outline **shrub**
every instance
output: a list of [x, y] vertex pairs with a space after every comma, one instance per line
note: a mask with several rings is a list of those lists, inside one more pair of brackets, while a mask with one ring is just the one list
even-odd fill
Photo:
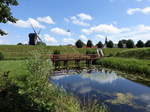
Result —
[[60, 54], [60, 50], [55, 50], [54, 49], [53, 54]]
[[0, 60], [3, 60], [4, 58], [3, 52], [2, 54], [0, 51]]
[[22, 43], [18, 43], [17, 45], [24, 45]]

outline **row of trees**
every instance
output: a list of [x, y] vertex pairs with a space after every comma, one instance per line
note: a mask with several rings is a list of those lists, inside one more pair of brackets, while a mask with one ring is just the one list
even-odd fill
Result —
[[[99, 48], [107, 47], [110, 48], [116, 47], [121, 48], [132, 48], [136, 47], [140, 48], [145, 47], [150, 47], [150, 40], [148, 40], [145, 44], [144, 42], [140, 40], [135, 44], [133, 40], [129, 39], [131, 40], [121, 40], [117, 43], [119, 44], [114, 44], [114, 42], [110, 40], [104, 44], [100, 41], [95, 45]], [[90, 48], [94, 46], [93, 42], [90, 40], [87, 41], [87, 43], [86, 45], [83, 41], [79, 40], [75, 43], [75, 44], [77, 48], [81, 48], [85, 46]]]

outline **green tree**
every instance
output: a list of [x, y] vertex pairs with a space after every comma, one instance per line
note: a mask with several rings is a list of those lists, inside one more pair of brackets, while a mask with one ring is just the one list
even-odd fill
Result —
[[[18, 20], [12, 16], [11, 10], [11, 6], [17, 6], [18, 4], [17, 0], [0, 0], [0, 23], [5, 23], [10, 22], [14, 23]], [[3, 35], [1, 36], [8, 34], [6, 32], [1, 29], [0, 30], [0, 35]]]
[[112, 42], [111, 40], [107, 42], [107, 47], [109, 48], [113, 48], [114, 45], [113, 40]]
[[143, 41], [139, 40], [136, 45], [139, 49], [140, 48], [144, 47], [144, 45]]
[[91, 40], [88, 40], [87, 43], [87, 47], [91, 47], [90, 48], [94, 45], [93, 44]]
[[82, 48], [84, 45], [84, 43], [80, 40], [78, 40], [75, 44], [77, 48]]
[[129, 39], [129, 41], [128, 39], [126, 45], [127, 47], [128, 48], [134, 48], [134, 44], [133, 40]]
[[150, 40], [149, 40], [145, 43], [145, 47], [150, 47]]
[[103, 44], [100, 40], [97, 45], [98, 48], [102, 48], [103, 46]]
[[121, 41], [118, 42], [118, 47], [121, 48], [123, 48], [123, 42]]

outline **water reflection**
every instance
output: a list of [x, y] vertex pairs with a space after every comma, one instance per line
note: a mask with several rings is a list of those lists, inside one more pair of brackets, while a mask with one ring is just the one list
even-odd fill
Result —
[[111, 112], [149, 112], [150, 110], [150, 88], [132, 81], [126, 79], [120, 76], [119, 76], [114, 72], [106, 71], [104, 70], [100, 71], [94, 70], [92, 71], [83, 71], [82, 73], [78, 74], [70, 75], [73, 73], [68, 73], [69, 75], [63, 75], [52, 77], [52, 81], [58, 86], [63, 88], [65, 91], [73, 94], [79, 98], [82, 101], [90, 98], [94, 100], [95, 99], [100, 103], [102, 102], [109, 106]]

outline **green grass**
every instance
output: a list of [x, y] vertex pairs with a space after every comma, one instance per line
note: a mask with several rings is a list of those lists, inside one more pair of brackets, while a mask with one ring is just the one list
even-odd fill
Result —
[[119, 57], [132, 58], [145, 59], [150, 59], [150, 48], [137, 48], [135, 49], [129, 49], [122, 51], [116, 54], [118, 55], [115, 56]]
[[[96, 51], [96, 48], [79, 48], [68, 46], [49, 46], [43, 47], [41, 48], [40, 46], [36, 46], [20, 45], [21, 46], [17, 45], [0, 45], [0, 52], [2, 52], [3, 53], [6, 60], [15, 60], [26, 59], [31, 56], [30, 53], [32, 51], [36, 50], [40, 49], [39, 50], [43, 49], [43, 52], [46, 54], [50, 54], [55, 50], [60, 50], [61, 54], [86, 54], [87, 49], [88, 50], [92, 50]], [[102, 50], [104, 50], [105, 57], [106, 56], [114, 55], [121, 51], [127, 50], [128, 49], [112, 48], [107, 48]]]
[[97, 61], [97, 64], [107, 68], [111, 68], [126, 72], [131, 73], [144, 74], [148, 76], [150, 76], [150, 60], [145, 60], [133, 59], [129, 58], [131, 59], [123, 58], [111, 57], [109, 58], [104, 58]]

